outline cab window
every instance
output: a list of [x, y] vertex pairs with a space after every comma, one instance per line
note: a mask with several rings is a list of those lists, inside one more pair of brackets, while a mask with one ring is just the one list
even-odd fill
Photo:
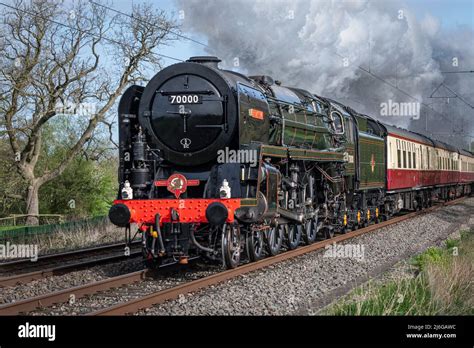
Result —
[[342, 115], [339, 112], [333, 111], [330, 115], [333, 122], [332, 122], [334, 130], [336, 134], [344, 134], [344, 128]]

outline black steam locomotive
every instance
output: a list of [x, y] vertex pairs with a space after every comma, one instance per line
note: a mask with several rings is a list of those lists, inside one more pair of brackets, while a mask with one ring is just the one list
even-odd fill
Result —
[[142, 237], [145, 260], [150, 268], [168, 261], [187, 263], [190, 257], [200, 256], [223, 261], [228, 268], [236, 267], [244, 257], [251, 261], [279, 253], [283, 248], [294, 249], [303, 241], [308, 244], [319, 238], [331, 238], [335, 232], [341, 233], [387, 218], [403, 208], [414, 209], [413, 202], [431, 202], [423, 190], [421, 195], [406, 196], [412, 191], [386, 193], [387, 154], [386, 149], [387, 128], [379, 122], [336, 102], [297, 88], [284, 87], [269, 76], [245, 76], [236, 72], [219, 69], [217, 57], [193, 57], [186, 62], [173, 65], [162, 70], [144, 87], [132, 86], [124, 93], [119, 106], [119, 179], [120, 185], [119, 196], [110, 210], [109, 217], [114, 224], [128, 228], [135, 223]]

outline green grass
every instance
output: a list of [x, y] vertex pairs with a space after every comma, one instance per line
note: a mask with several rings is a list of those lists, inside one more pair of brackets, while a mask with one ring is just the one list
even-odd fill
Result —
[[446, 250], [434, 247], [430, 247], [423, 253], [413, 258], [410, 263], [416, 267], [421, 271], [424, 271], [430, 265], [435, 265], [433, 264], [440, 265], [445, 264], [449, 260], [446, 256]]
[[0, 231], [1, 231], [13, 230], [22, 228], [25, 226], [0, 226]]
[[437, 306], [433, 305], [431, 294], [428, 290], [426, 281], [423, 277], [419, 277], [413, 280], [402, 280], [398, 282], [390, 282], [380, 286], [370, 283], [363, 286], [353, 293], [351, 298], [335, 303], [328, 314], [337, 315], [347, 315], [351, 316], [360, 315], [434, 315], [438, 310]]
[[460, 240], [447, 240], [444, 248], [430, 248], [410, 260], [410, 264], [416, 267], [418, 273], [412, 278], [389, 281], [381, 284], [371, 281], [357, 288], [343, 298], [337, 301], [324, 310], [322, 314], [334, 315], [474, 315], [474, 238], [472, 232], [463, 232]]

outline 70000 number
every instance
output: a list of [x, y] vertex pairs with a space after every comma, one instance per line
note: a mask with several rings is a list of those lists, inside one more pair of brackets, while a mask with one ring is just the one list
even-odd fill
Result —
[[195, 95], [171, 95], [169, 96], [169, 100], [171, 104], [198, 104], [202, 103], [201, 96], [197, 95], [193, 94]]

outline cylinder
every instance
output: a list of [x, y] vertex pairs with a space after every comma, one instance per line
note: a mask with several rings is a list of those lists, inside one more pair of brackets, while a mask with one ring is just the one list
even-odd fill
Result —
[[146, 188], [148, 184], [149, 178], [149, 169], [147, 168], [133, 168], [131, 171], [131, 186], [136, 189], [137, 188]]

